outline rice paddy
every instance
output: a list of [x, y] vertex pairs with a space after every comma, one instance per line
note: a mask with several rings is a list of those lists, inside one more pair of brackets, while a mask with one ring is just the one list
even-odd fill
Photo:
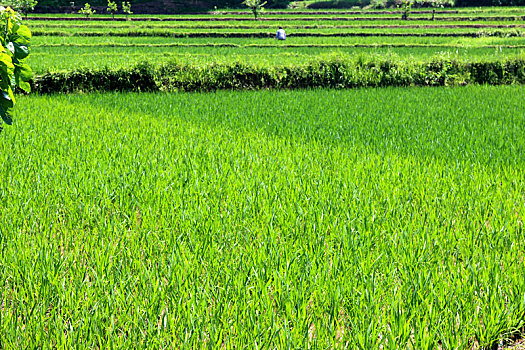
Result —
[[[134, 65], [147, 59], [154, 65], [168, 61], [198, 65], [236, 60], [257, 64], [274, 65], [278, 64], [293, 65], [311, 62], [321, 57], [347, 55], [378, 55], [410, 60], [429, 59], [437, 57], [484, 59], [495, 57], [510, 57], [523, 56], [525, 49], [525, 22], [521, 8], [503, 8], [438, 10], [433, 21], [431, 9], [415, 10], [408, 20], [402, 20], [400, 11], [267, 11], [259, 21], [254, 21], [246, 11], [220, 11], [214, 14], [154, 16], [134, 15], [127, 22], [122, 15], [113, 21], [108, 17], [96, 15], [89, 20], [84, 20], [76, 15], [55, 15], [51, 18], [33, 14], [28, 22], [34, 32], [32, 63], [36, 72], [40, 74], [50, 71], [70, 70], [76, 68], [123, 67]], [[273, 39], [276, 29], [283, 25], [289, 38], [284, 42], [279, 42]]]
[[55, 347], [141, 344], [145, 347], [218, 347], [223, 346], [393, 348], [466, 348], [476, 344], [487, 346], [520, 328], [524, 320], [524, 254], [525, 118], [521, 87], [471, 87], [451, 89], [424, 89], [330, 90], [196, 94], [99, 94], [30, 97], [20, 102], [20, 119], [2, 136], [0, 200], [2, 204], [1, 229], [2, 333], [5, 348], [39, 343]]
[[[15, 122], [0, 133], [0, 303], [0, 348], [187, 348], [485, 349], [504, 347], [523, 335], [525, 322], [525, 110], [523, 85], [482, 86], [232, 91], [205, 93], [90, 93], [29, 95], [18, 97]], [[132, 21], [76, 20], [70, 15], [33, 15], [27, 22], [35, 33], [30, 64], [38, 76], [49, 71], [73, 71], [79, 68], [124, 68], [138, 63], [204, 65], [240, 61], [262, 66], [295, 66], [325, 58], [390, 57], [392, 61], [425, 61], [437, 57], [459, 58], [471, 62], [524, 56], [524, 22], [519, 8], [447, 10], [439, 15], [448, 20], [429, 21], [429, 13], [414, 13], [412, 22], [390, 19], [401, 15], [387, 11], [321, 13], [284, 11], [264, 14], [264, 21], [242, 20], [244, 13], [152, 17], [150, 22], [135, 14]], [[172, 37], [163, 33], [268, 33], [268, 37]], [[285, 17], [289, 39], [277, 42], [269, 36]], [[443, 33], [478, 33], [474, 36], [423, 36]], [[322, 33], [349, 33], [340, 37], [322, 37]], [[294, 38], [293, 31], [312, 34]], [[390, 33], [406, 34], [402, 37], [386, 37]]]

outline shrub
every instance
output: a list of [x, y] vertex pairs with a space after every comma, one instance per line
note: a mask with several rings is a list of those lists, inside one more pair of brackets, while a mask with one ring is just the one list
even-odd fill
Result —
[[6, 10], [3, 6], [0, 10], [0, 27], [3, 28], [0, 32], [0, 46], [1, 44], [0, 57], [0, 116], [6, 124], [12, 124], [12, 112], [15, 102], [14, 92], [16, 88], [26, 92], [31, 92], [31, 87], [29, 83], [32, 77], [32, 71], [25, 61], [28, 57], [30, 52], [30, 47], [31, 33], [28, 27], [22, 24], [20, 15], [8, 7]]
[[235, 62], [228, 64], [214, 64], [198, 66], [181, 65], [176, 62], [154, 67], [147, 63], [143, 63], [132, 68], [114, 70], [106, 68], [98, 70], [82, 69], [69, 72], [47, 73], [34, 81], [35, 90], [44, 93], [84, 91], [170, 91], [174, 90], [193, 91], [212, 91], [222, 89], [311, 88], [325, 87], [336, 88], [347, 88], [377, 86], [439, 86], [473, 84], [525, 84], [525, 57], [508, 60], [473, 62], [451, 60], [447, 58], [438, 57], [426, 62], [408, 62], [391, 59], [365, 58], [359, 57], [352, 59], [333, 58], [311, 62], [310, 64], [285, 67], [272, 67], [258, 66]]
[[96, 10], [92, 9], [90, 4], [88, 3], [86, 3], [85, 6], [78, 11], [79, 14], [82, 14], [86, 16], [86, 18], [89, 18], [92, 14], [96, 13]]
[[115, 13], [119, 10], [118, 9], [116, 2], [114, 2], [110, 0], [108, 0], [107, 8], [107, 12], [111, 13], [112, 17], [114, 18]]
[[35, 6], [39, 3], [35, 0], [15, 0], [13, 3], [13, 9], [18, 12], [22, 14], [26, 17], [27, 17], [28, 13], [34, 10]]
[[134, 13], [131, 10], [131, 6], [130, 2], [122, 2], [122, 8], [123, 12], [126, 16], [126, 19], [129, 17], [127, 16]]

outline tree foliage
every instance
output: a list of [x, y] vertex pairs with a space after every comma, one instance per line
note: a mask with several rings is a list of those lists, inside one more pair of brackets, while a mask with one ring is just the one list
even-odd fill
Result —
[[264, 10], [264, 6], [268, 2], [261, 2], [261, 0], [246, 0], [242, 3], [245, 5], [251, 10], [254, 16], [255, 20], [257, 20], [260, 13]]
[[29, 83], [33, 74], [31, 68], [25, 62], [30, 53], [30, 49], [31, 33], [28, 27], [22, 24], [22, 20], [20, 15], [9, 7], [7, 8], [0, 7], [0, 107], [0, 118], [9, 126], [12, 122], [12, 113], [15, 102], [14, 92], [17, 87], [26, 92], [31, 92], [31, 87]]
[[86, 3], [83, 8], [82, 8], [77, 12], [80, 14], [84, 14], [86, 17], [87, 18], [93, 14], [96, 13], [96, 10], [92, 9], [91, 5], [88, 3]]
[[130, 2], [122, 2], [122, 10], [126, 15], [126, 19], [128, 15], [133, 14], [133, 12], [131, 10], [131, 6]]
[[[159, 9], [162, 13], [169, 14], [175, 14], [189, 12], [193, 13], [198, 12], [214, 11], [214, 9], [222, 10], [227, 9], [238, 9], [244, 7], [243, 0], [150, 0], [131, 0], [130, 2], [133, 13], [150, 13], [159, 14]], [[70, 2], [74, 1], [77, 6], [83, 3], [76, 0], [38, 0], [38, 4], [35, 11], [43, 13], [49, 12], [54, 13], [63, 13], [67, 11], [71, 11], [71, 6]], [[262, 0], [267, 2], [265, 9], [287, 8], [291, 0]], [[103, 8], [106, 14], [107, 0], [83, 0], [89, 2], [93, 8]], [[111, 0], [117, 2], [120, 14], [122, 0]]]
[[410, 15], [413, 4], [414, 3], [410, 0], [403, 0], [400, 6], [400, 7], [402, 11], [402, 20], [408, 20], [409, 15]]
[[34, 0], [14, 0], [12, 4], [13, 9], [27, 17], [28, 13], [34, 10], [34, 9], [38, 3], [38, 1]]
[[116, 2], [114, 2], [110, 0], [108, 0], [107, 8], [107, 12], [111, 13], [112, 17], [114, 18], [115, 13], [119, 10], [118, 9]]

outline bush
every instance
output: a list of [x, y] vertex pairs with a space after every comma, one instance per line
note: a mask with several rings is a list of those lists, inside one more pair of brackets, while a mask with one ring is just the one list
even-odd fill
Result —
[[[402, 6], [403, 2], [402, 0], [333, 0], [327, 1], [316, 2], [309, 5], [308, 8], [315, 9], [343, 8], [362, 7], [368, 6], [368, 7], [377, 9], [390, 8], [396, 8]], [[438, 7], [450, 7], [454, 6], [454, 0], [415, 0], [411, 1], [413, 8]]]
[[27, 93], [31, 91], [30, 81], [33, 75], [32, 68], [26, 63], [30, 53], [31, 32], [27, 26], [21, 23], [21, 16], [10, 8], [6, 8], [0, 7], [0, 24], [2, 29], [0, 33], [0, 131], [2, 121], [8, 125], [12, 124], [13, 108], [16, 102], [15, 91], [23, 91]]
[[525, 0], [456, 0], [456, 6], [464, 7], [479, 6], [524, 6], [525, 4]]
[[[436, 8], [451, 7], [455, 6], [455, 0], [411, 0], [412, 8]], [[398, 7], [402, 6], [403, 2], [402, 0], [385, 0], [385, 7]]]
[[387, 0], [371, 0], [370, 5], [371, 8], [378, 9], [383, 9], [387, 7]]
[[102, 91], [210, 91], [223, 89], [312, 88], [345, 88], [385, 86], [438, 86], [476, 84], [525, 84], [525, 57], [507, 60], [473, 62], [452, 60], [440, 57], [424, 62], [410, 62], [387, 59], [365, 58], [359, 57], [351, 59], [329, 59], [316, 61], [309, 64], [285, 67], [263, 67], [236, 62], [229, 64], [212, 64], [200, 66], [182, 65], [175, 63], [154, 67], [144, 63], [129, 69], [110, 69], [106, 68], [98, 70], [82, 69], [69, 72], [47, 73], [35, 80], [33, 84], [36, 91], [43, 93]]
[[370, 5], [370, 0], [332, 0], [328, 1], [323, 1], [312, 3], [306, 7], [312, 9], [326, 9], [343, 8], [362, 7]]

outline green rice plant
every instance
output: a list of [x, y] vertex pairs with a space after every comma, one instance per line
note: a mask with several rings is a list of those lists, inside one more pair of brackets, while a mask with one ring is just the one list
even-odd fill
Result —
[[[64, 15], [41, 15], [31, 22], [37, 30], [31, 62], [37, 73], [33, 83], [37, 92], [72, 92], [76, 93], [23, 96], [17, 107], [16, 123], [3, 133], [0, 144], [0, 279], [0, 348], [91, 348], [238, 348], [489, 349], [505, 343], [525, 326], [524, 238], [525, 148], [523, 37], [505, 37], [525, 23], [520, 8], [467, 9], [438, 14], [434, 23], [429, 13], [413, 11], [407, 22], [391, 11], [268, 13], [257, 23], [234, 11], [219, 17], [212, 15], [130, 16], [131, 23], [100, 14], [91, 22]], [[287, 32], [304, 33], [279, 44], [265, 37], [176, 37], [172, 36], [263, 33], [286, 20]], [[333, 37], [336, 33], [371, 34], [375, 36]], [[433, 34], [429, 37], [379, 35]], [[482, 30], [483, 37], [463, 36]], [[476, 85], [448, 88], [440, 85]], [[233, 89], [262, 89], [240, 92]]]
[[[276, 25], [268, 24], [253, 24], [249, 25], [234, 23], [221, 23], [217, 24], [203, 23], [184, 23], [174, 24], [138, 22], [126, 23], [122, 23], [118, 22], [110, 26], [101, 23], [77, 24], [54, 22], [32, 22], [33, 27], [43, 30], [50, 29], [74, 29], [72, 28], [97, 29], [161, 29], [206, 29], [210, 30], [223, 29], [274, 29]], [[411, 28], [409, 29], [435, 28], [439, 29], [462, 28], [524, 28], [525, 24], [492, 24], [482, 23], [450, 24], [443, 23], [439, 24], [376, 24], [372, 25], [368, 24], [346, 24], [341, 25], [333, 24], [297, 24], [287, 25], [287, 29], [327, 29], [332, 28], [343, 29], [384, 29], [388, 28], [392, 29]]]
[[208, 64], [232, 64], [236, 62], [268, 67], [282, 65], [284, 60], [289, 68], [322, 60], [328, 60], [336, 56], [347, 59], [358, 57], [368, 58], [379, 57], [396, 62], [400, 62], [413, 59], [428, 61], [439, 58], [464, 61], [471, 60], [479, 61], [511, 59], [522, 56], [525, 52], [525, 46], [484, 46], [476, 48], [460, 45], [392, 44], [301, 44], [284, 46], [278, 45], [253, 44], [241, 45], [226, 43], [200, 43], [180, 44], [176, 43], [154, 44], [145, 43], [129, 44], [125, 43], [91, 44], [56, 44], [42, 45], [32, 45], [33, 54], [31, 58], [31, 67], [38, 76], [48, 72], [67, 71], [105, 67], [112, 69], [121, 69], [133, 66], [145, 61], [155, 66], [161, 65], [167, 61], [186, 66], [200, 66]]
[[28, 96], [17, 105], [20, 118], [3, 135], [0, 145], [0, 248], [0, 331], [3, 347], [104, 347], [182, 347], [338, 348], [490, 348], [523, 326], [525, 312], [524, 249], [525, 140], [523, 86], [477, 86], [457, 88], [406, 88], [239, 92], [223, 91], [205, 94], [128, 93]]
[[[281, 22], [296, 21], [302, 21], [306, 22], [317, 21], [400, 21], [399, 17], [375, 15], [365, 15], [357, 16], [334, 16], [330, 17], [313, 15], [309, 16], [270, 16], [259, 19], [263, 21], [277, 21]], [[463, 21], [475, 21], [479, 22], [490, 21], [502, 22], [507, 21], [525, 21], [525, 16], [519, 14], [517, 15], [485, 16], [450, 16], [436, 17], [433, 19], [427, 15], [417, 15], [409, 17], [411, 21], [423, 21], [427, 22], [440, 21], [454, 22]], [[232, 16], [227, 17], [205, 16], [194, 16], [187, 15], [176, 17], [130, 17], [131, 20], [140, 21], [156, 21], [169, 22], [173, 21], [180, 22], [190, 21], [213, 22], [249, 21], [250, 17]], [[44, 21], [42, 20], [52, 21], [61, 20], [60, 17], [44, 17], [33, 17], [34, 19]], [[103, 16], [93, 17], [93, 20], [102, 21], [109, 20]], [[83, 21], [84, 19], [80, 17], [71, 18], [70, 16], [69, 20]]]
[[[485, 36], [508, 37], [521, 37], [523, 29], [515, 27], [495, 28], [488, 27], [482, 28], [475, 26], [446, 27], [442, 26], [423, 27], [405, 26], [401, 27], [395, 26], [372, 27], [368, 26], [362, 27], [348, 26], [329, 27], [311, 26], [312, 27], [287, 28], [293, 36], [352, 36], [391, 36], [399, 34], [410, 37], [415, 36], [469, 36], [478, 37]], [[269, 33], [266, 29], [273, 28], [269, 26], [258, 27], [219, 26], [219, 28], [197, 27], [174, 27], [169, 30], [156, 26], [150, 28], [136, 27], [108, 26], [104, 27], [98, 26], [93, 28], [79, 27], [62, 27], [58, 30], [47, 27], [34, 30], [36, 36], [112, 36], [116, 35], [127, 36], [186, 36], [190, 37], [196, 34], [209, 37], [240, 33], [253, 33], [253, 35], [261, 34], [266, 37]]]

